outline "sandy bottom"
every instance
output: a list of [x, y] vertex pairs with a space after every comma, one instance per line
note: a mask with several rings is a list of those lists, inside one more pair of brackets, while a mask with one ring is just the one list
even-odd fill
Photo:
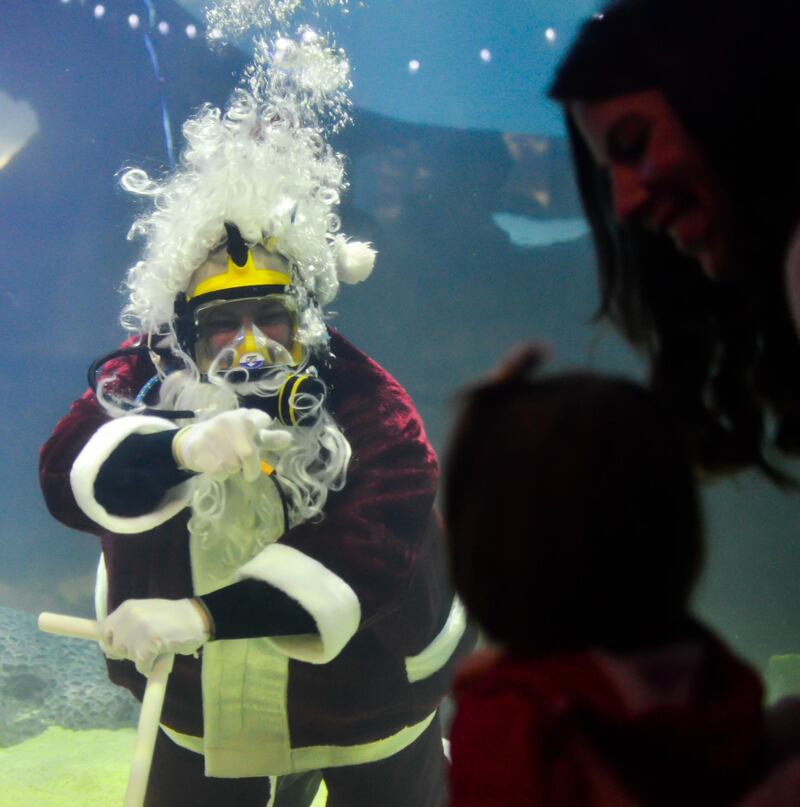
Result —
[[0, 750], [0, 791], [4, 807], [108, 807], [122, 803], [135, 739], [134, 729], [73, 731], [56, 727], [52, 727], [36, 737], [19, 744]]
[[[134, 729], [73, 731], [51, 726], [45, 733], [22, 743], [0, 750], [0, 801], [3, 807], [112, 807], [122, 804], [135, 740]], [[311, 807], [324, 807], [327, 797], [322, 787]]]

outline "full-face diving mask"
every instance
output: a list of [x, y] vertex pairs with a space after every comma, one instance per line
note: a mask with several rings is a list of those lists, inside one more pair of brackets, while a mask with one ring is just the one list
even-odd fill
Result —
[[215, 372], [229, 372], [239, 370], [244, 377], [253, 379], [269, 368], [277, 365], [297, 366], [303, 358], [302, 346], [296, 342], [297, 319], [293, 299], [287, 294], [268, 294], [268, 295], [230, 300], [219, 299], [200, 305], [194, 310], [195, 360], [202, 373], [213, 367]]
[[270, 249], [270, 241], [248, 248], [235, 225], [225, 223], [228, 235], [226, 262], [209, 259], [193, 279], [186, 296], [176, 302], [177, 326], [179, 338], [203, 374], [212, 371], [241, 375], [243, 380], [255, 380], [272, 367], [279, 365], [294, 367], [302, 363], [305, 356], [304, 346], [297, 341], [297, 314], [287, 262], [282, 256]]

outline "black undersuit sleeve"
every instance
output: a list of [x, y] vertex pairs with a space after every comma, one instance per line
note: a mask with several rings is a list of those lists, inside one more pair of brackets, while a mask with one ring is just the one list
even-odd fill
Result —
[[[178, 467], [171, 452], [175, 429], [149, 434], [133, 434], [125, 438], [102, 465], [95, 482], [95, 499], [112, 515], [132, 517], [149, 513], [156, 509], [168, 489], [189, 479], [193, 474]], [[314, 620], [297, 602], [280, 590], [263, 581], [246, 579], [200, 598], [214, 621], [214, 639], [233, 639], [318, 633]]]
[[270, 636], [280, 636], [318, 633], [316, 625], [311, 615], [294, 600], [282, 591], [263, 581], [252, 579], [245, 579], [229, 586], [199, 597], [211, 615], [213, 622], [213, 639], [237, 639]]
[[119, 444], [102, 465], [96, 478], [94, 487], [95, 499], [109, 514], [125, 517], [134, 517], [152, 512], [157, 508], [167, 490], [189, 479], [194, 474], [178, 468], [172, 453], [172, 441], [177, 431], [171, 429], [155, 433], [130, 435]]

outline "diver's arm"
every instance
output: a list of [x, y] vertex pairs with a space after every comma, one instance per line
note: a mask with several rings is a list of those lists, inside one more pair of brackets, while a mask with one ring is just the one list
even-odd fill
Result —
[[177, 430], [170, 430], [147, 434], [135, 433], [128, 436], [116, 447], [102, 465], [95, 480], [94, 491], [97, 502], [103, 506], [107, 512], [116, 516], [130, 517], [137, 516], [153, 511], [158, 505], [167, 490], [185, 481], [195, 474], [178, 467], [172, 452], [172, 443]]
[[216, 639], [237, 639], [263, 637], [290, 638], [316, 633], [316, 626], [310, 615], [278, 589], [256, 580], [245, 580], [202, 597], [174, 599], [152, 598], [126, 600], [99, 623], [100, 643], [109, 658], [132, 660], [142, 675], [148, 676], [156, 657], [163, 653], [194, 655], [206, 642]]
[[317, 627], [311, 615], [294, 600], [282, 591], [265, 582], [254, 579], [246, 579], [197, 598], [208, 612], [211, 622], [211, 638], [216, 639], [233, 639], [310, 634], [317, 633]]
[[[164, 489], [144, 481], [144, 474], [138, 473], [125, 484], [120, 484], [120, 475], [126, 472], [126, 465], [116, 463], [112, 457], [127, 439], [135, 435], [150, 435], [166, 432], [173, 437], [176, 433], [175, 425], [162, 418], [137, 414], [108, 420], [96, 429], [72, 463], [69, 472], [69, 483], [76, 504], [84, 514], [105, 531], [120, 534], [139, 534], [155, 528], [174, 517], [188, 506], [191, 493], [187, 476], [183, 482]], [[122, 451], [142, 454], [137, 463], [140, 469], [152, 455], [141, 447], [151, 445], [144, 442], [130, 444]], [[113, 508], [118, 508], [133, 515], [117, 514]], [[102, 502], [105, 498], [113, 509], [107, 509]], [[156, 505], [147, 510], [147, 505], [152, 505], [152, 499], [157, 499]], [[101, 499], [97, 498], [98, 476]]]
[[162, 599], [128, 599], [98, 624], [100, 642], [104, 652], [111, 658], [132, 660], [142, 675], [148, 676], [156, 659], [162, 653], [195, 655], [205, 643], [214, 639], [238, 639], [262, 636], [289, 637], [315, 632], [315, 626], [311, 617], [279, 591], [254, 580], [246, 580], [202, 598]]
[[[84, 507], [85, 500], [76, 498], [72, 472], [75, 464], [97, 432], [105, 430], [112, 419], [91, 390], [87, 390], [79, 399], [73, 402], [67, 414], [59, 420], [52, 434], [43, 446], [40, 453], [39, 477], [46, 504], [53, 516], [71, 528], [99, 534], [107, 527]], [[114, 376], [106, 388], [110, 394], [124, 399], [131, 397], [154, 372], [152, 363], [139, 357], [131, 356], [116, 361], [108, 369]], [[135, 342], [133, 338], [124, 344], [123, 348], [129, 347]], [[150, 427], [144, 431], [158, 431], [161, 429]]]
[[269, 429], [273, 422], [269, 415], [257, 409], [239, 408], [177, 430], [170, 425], [144, 430], [133, 428], [116, 444], [111, 446], [97, 469], [93, 485], [93, 499], [111, 517], [132, 518], [153, 512], [172, 488], [176, 488], [196, 473], [208, 473], [218, 478], [241, 472], [246, 481], [254, 481], [261, 475], [260, 450], [281, 451], [291, 440], [290, 433], [280, 429]]
[[[185, 481], [193, 474], [178, 467], [172, 447], [176, 429], [150, 434], [132, 434], [125, 438], [102, 465], [95, 482], [95, 498], [108, 512], [120, 516], [135, 516], [152, 511], [162, 499], [166, 490]], [[280, 589], [260, 580], [244, 579], [234, 584], [198, 598], [210, 617], [212, 639], [231, 639], [308, 634], [317, 633], [316, 625], [310, 614]]]

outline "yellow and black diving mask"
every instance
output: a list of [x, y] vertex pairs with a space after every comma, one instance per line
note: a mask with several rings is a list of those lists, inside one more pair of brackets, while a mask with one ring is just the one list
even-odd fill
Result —
[[191, 346], [191, 352], [201, 372], [206, 374], [212, 367], [220, 372], [240, 371], [244, 379], [254, 380], [269, 368], [280, 365], [295, 367], [302, 363], [305, 356], [304, 346], [297, 341], [297, 312], [294, 297], [291, 293], [291, 271], [287, 260], [275, 250], [271, 239], [251, 246], [246, 245], [236, 225], [226, 223], [227, 241], [224, 247], [211, 254], [206, 262], [194, 273], [181, 307], [184, 313], [179, 313], [177, 304], [179, 339]]

